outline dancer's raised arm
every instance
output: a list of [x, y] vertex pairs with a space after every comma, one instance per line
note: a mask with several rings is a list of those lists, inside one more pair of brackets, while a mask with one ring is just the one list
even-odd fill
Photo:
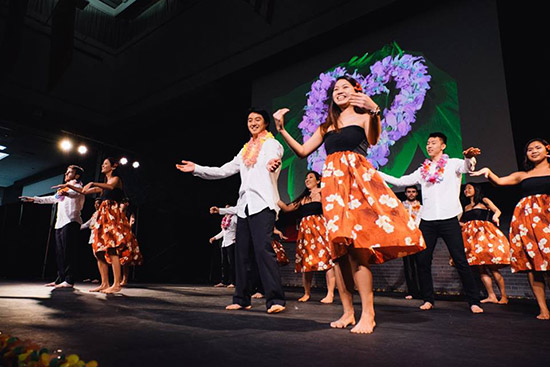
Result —
[[472, 176], [484, 176], [492, 183], [499, 186], [507, 186], [516, 185], [520, 183], [524, 179], [527, 174], [526, 172], [518, 171], [504, 177], [500, 177], [493, 173], [490, 168], [486, 167], [476, 171], [469, 174]]
[[304, 144], [301, 144], [297, 141], [285, 130], [284, 125], [284, 115], [290, 110], [287, 108], [277, 110], [273, 115], [276, 125], [277, 130], [281, 135], [290, 148], [294, 151], [297, 156], [301, 158], [305, 158], [314, 151], [322, 144], [323, 140], [319, 127], [315, 132]]

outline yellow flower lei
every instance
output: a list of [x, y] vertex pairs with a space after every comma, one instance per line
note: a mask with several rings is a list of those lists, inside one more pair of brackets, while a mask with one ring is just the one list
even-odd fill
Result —
[[269, 139], [273, 139], [275, 137], [271, 133], [266, 130], [259, 134], [259, 136], [255, 139], [251, 138], [243, 147], [242, 157], [244, 164], [248, 167], [252, 167], [256, 162], [260, 151], [265, 141]]

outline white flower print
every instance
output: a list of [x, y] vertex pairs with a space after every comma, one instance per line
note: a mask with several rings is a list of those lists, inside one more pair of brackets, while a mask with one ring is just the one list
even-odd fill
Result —
[[394, 226], [390, 224], [390, 220], [391, 221], [389, 217], [384, 215], [379, 215], [379, 216], [375, 223], [387, 233], [391, 233], [394, 232]]
[[533, 217], [533, 222], [537, 223], [540, 222], [540, 217], [536, 216]]
[[371, 196], [367, 196], [367, 201], [371, 207], [375, 202], [375, 201]]
[[353, 195], [349, 195], [349, 199], [348, 206], [350, 210], [353, 210], [360, 207], [361, 206], [361, 202], [357, 199], [355, 199]]
[[355, 167], [356, 159], [356, 158], [355, 154], [350, 154], [352, 153], [348, 154], [348, 158], [349, 164], [351, 167]]
[[334, 172], [334, 176], [337, 177], [342, 177], [344, 176], [344, 172], [341, 170], [335, 170]]
[[415, 222], [412, 218], [413, 217], [410, 217], [408, 222], [407, 225], [409, 229], [414, 230], [418, 227], [417, 226]]
[[398, 205], [398, 203], [396, 199], [386, 194], [380, 196], [379, 201], [382, 204], [386, 205], [391, 208], [396, 208]]
[[411, 237], [407, 237], [406, 236], [405, 241], [406, 246], [414, 246], [414, 244]]
[[338, 194], [331, 194], [333, 195], [329, 195], [326, 199], [326, 201], [330, 203], [333, 202], [337, 202], [341, 207], [345, 207], [344, 201], [343, 201], [342, 197]]
[[327, 230], [328, 230], [334, 233], [335, 232], [339, 230], [339, 227], [334, 223], [336, 222], [340, 219], [337, 215], [332, 219], [327, 222]]
[[334, 204], [330, 203], [325, 206], [325, 211], [327, 211], [327, 212], [333, 209], [334, 208]]
[[348, 166], [348, 161], [347, 163], [346, 156], [344, 155], [342, 155], [340, 159], [341, 163], [347, 166]]
[[353, 228], [355, 231], [359, 231], [363, 229], [363, 228], [360, 224], [356, 224]]

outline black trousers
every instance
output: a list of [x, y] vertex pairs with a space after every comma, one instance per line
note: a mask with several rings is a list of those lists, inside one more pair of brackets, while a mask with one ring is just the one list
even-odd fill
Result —
[[235, 280], [235, 244], [229, 245], [231, 246], [221, 247], [221, 254], [222, 262], [221, 260], [222, 268], [222, 283], [226, 285], [234, 284]]
[[433, 254], [438, 237], [443, 239], [453, 260], [463, 286], [464, 292], [469, 305], [479, 305], [480, 301], [480, 296], [478, 287], [470, 267], [466, 258], [460, 226], [457, 217], [449, 219], [443, 220], [428, 221], [422, 220], [420, 224], [420, 228], [427, 246], [426, 250], [416, 254], [421, 291], [421, 295], [424, 301], [434, 304], [434, 295], [432, 274], [431, 269]]
[[80, 224], [76, 222], [71, 222], [63, 227], [55, 230], [56, 245], [57, 278], [54, 283], [59, 284], [65, 281], [70, 284], [74, 284], [74, 277], [76, 254], [80, 230]]
[[[267, 309], [276, 304], [285, 306], [285, 298], [280, 276], [279, 267], [276, 261], [276, 255], [271, 245], [273, 230], [276, 216], [274, 211], [267, 208], [262, 211], [253, 215], [249, 215], [245, 218], [238, 218], [236, 236], [236, 286], [233, 298], [233, 303], [238, 304], [244, 307], [249, 306], [251, 302], [253, 275], [252, 276], [253, 262], [256, 262], [257, 267], [261, 282], [263, 286]], [[254, 256], [251, 255], [253, 249]]]
[[406, 283], [407, 287], [407, 291], [408, 295], [411, 295], [415, 299], [420, 299], [421, 297], [419, 282], [418, 272], [417, 265], [416, 254], [403, 257], [404, 273]]

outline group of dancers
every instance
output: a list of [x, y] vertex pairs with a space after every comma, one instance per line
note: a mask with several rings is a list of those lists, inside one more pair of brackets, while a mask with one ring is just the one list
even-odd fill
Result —
[[[225, 308], [229, 310], [250, 310], [252, 297], [260, 288], [266, 299], [267, 314], [284, 311], [286, 303], [278, 265], [284, 259], [280, 244], [273, 239], [278, 212], [298, 211], [301, 218], [297, 237], [295, 271], [302, 274], [304, 286], [303, 302], [309, 300], [313, 271], [325, 271], [328, 291], [323, 303], [332, 303], [335, 283], [344, 309], [341, 317], [329, 325], [334, 328], [345, 328], [352, 325], [352, 333], [372, 333], [376, 325], [371, 265], [403, 257], [409, 292], [422, 299], [421, 310], [431, 310], [435, 305], [434, 291], [431, 267], [433, 254], [438, 238], [443, 238], [459, 276], [471, 313], [482, 313], [481, 304], [487, 302], [507, 303], [504, 281], [498, 269], [509, 264], [513, 272], [526, 272], [540, 309], [538, 319], [550, 319], [545, 293], [545, 279], [550, 259], [550, 146], [545, 139], [532, 139], [525, 147], [525, 169], [500, 178], [487, 167], [475, 172], [476, 158], [482, 151], [472, 147], [463, 151], [464, 159], [450, 158], [444, 152], [448, 138], [441, 132], [432, 132], [427, 139], [426, 150], [429, 158], [411, 174], [398, 178], [377, 171], [366, 157], [368, 147], [377, 144], [381, 131], [380, 109], [351, 76], [342, 76], [335, 81], [328, 102], [328, 117], [308, 140], [301, 144], [286, 131], [283, 118], [289, 110], [284, 107], [273, 114], [278, 133], [299, 158], [306, 158], [324, 143], [327, 155], [322, 174], [311, 171], [305, 175], [305, 191], [289, 204], [280, 201], [277, 184], [284, 149], [269, 131], [270, 116], [266, 111], [253, 109], [248, 113], [247, 126], [252, 137], [232, 160], [220, 167], [208, 167], [184, 160], [175, 168], [203, 179], [214, 180], [240, 174], [241, 182], [237, 204], [233, 207], [211, 208], [211, 213], [224, 215], [221, 232], [210, 241], [223, 237], [224, 258], [235, 265], [223, 282], [235, 288], [232, 302]], [[117, 162], [108, 157], [100, 167], [106, 181], [82, 184], [83, 169], [71, 164], [65, 174], [65, 183], [54, 187], [58, 193], [48, 197], [20, 197], [26, 202], [58, 204], [56, 230], [58, 278], [48, 286], [67, 288], [74, 285], [73, 245], [82, 224], [81, 213], [85, 195], [100, 195], [90, 226], [92, 230], [91, 242], [102, 282], [91, 292], [118, 293], [127, 278], [122, 267], [141, 264], [142, 257], [123, 204], [123, 182], [116, 174]], [[500, 212], [491, 200], [482, 196], [477, 185], [467, 184], [464, 192], [470, 202], [463, 211], [459, 197], [463, 174], [484, 176], [495, 185], [519, 185], [523, 196], [515, 209], [510, 226], [510, 243], [498, 228]], [[477, 268], [489, 296], [482, 301], [471, 267]], [[407, 201], [399, 200], [387, 184], [406, 187]], [[356, 322], [353, 298], [356, 289], [360, 295], [361, 318]], [[496, 299], [490, 275], [494, 277], [501, 294], [501, 300]], [[417, 271], [419, 289], [415, 290], [409, 275]], [[416, 200], [417, 185], [421, 186], [422, 204]], [[109, 284], [109, 264], [113, 272], [113, 284]]]
[[[431, 310], [435, 305], [431, 266], [433, 254], [438, 238], [444, 240], [463, 286], [471, 313], [482, 313], [480, 294], [470, 265], [478, 266], [490, 296], [482, 302], [493, 302], [496, 297], [489, 289], [491, 272], [501, 290], [501, 303], [508, 302], [498, 268], [507, 264], [506, 237], [487, 219], [487, 210], [493, 210], [492, 220], [498, 222], [499, 212], [491, 201], [475, 194], [476, 186], [466, 185], [466, 195], [472, 199], [460, 221], [463, 210], [459, 199], [462, 175], [484, 176], [497, 185], [520, 185], [524, 198], [517, 204], [511, 224], [509, 261], [513, 272], [528, 272], [530, 283], [540, 308], [539, 319], [550, 319], [545, 297], [545, 278], [550, 258], [550, 145], [543, 139], [534, 139], [527, 143], [525, 150], [525, 170], [500, 178], [487, 167], [475, 172], [476, 158], [482, 152], [477, 148], [468, 148], [463, 153], [465, 159], [449, 158], [444, 152], [448, 138], [443, 133], [434, 132], [429, 135], [426, 147], [429, 158], [411, 174], [398, 178], [377, 171], [366, 158], [367, 149], [378, 142], [381, 130], [380, 109], [351, 76], [342, 76], [334, 82], [328, 102], [328, 117], [308, 140], [301, 144], [285, 130], [284, 115], [290, 110], [283, 108], [273, 114], [278, 133], [299, 158], [305, 158], [324, 143], [327, 155], [320, 181], [317, 173], [309, 172], [306, 177], [306, 191], [290, 204], [280, 202], [277, 186], [283, 148], [269, 131], [270, 117], [264, 110], [250, 110], [247, 123], [251, 138], [231, 161], [220, 167], [207, 167], [185, 160], [175, 166], [181, 171], [208, 180], [221, 179], [239, 173], [242, 180], [236, 207], [235, 268], [236, 274], [233, 301], [226, 310], [249, 310], [251, 306], [252, 262], [257, 267], [265, 292], [267, 313], [276, 313], [285, 310], [285, 298], [272, 241], [273, 228], [279, 211], [302, 210], [296, 249], [296, 271], [304, 273], [304, 301], [309, 298], [311, 271], [331, 270], [334, 274], [343, 309], [342, 317], [330, 324], [335, 328], [345, 328], [353, 324], [352, 333], [372, 333], [376, 325], [375, 318], [371, 265], [402, 257], [414, 256], [418, 274], [422, 310]], [[401, 202], [386, 183], [398, 186], [421, 186], [422, 210]], [[357, 289], [362, 305], [361, 317], [356, 324], [352, 293]]]
[[[55, 227], [56, 249], [57, 277], [55, 281], [45, 285], [57, 288], [72, 288], [75, 282], [74, 275], [75, 252], [81, 228], [89, 227], [91, 231], [90, 241], [101, 278], [100, 285], [89, 292], [115, 293], [120, 291], [128, 280], [129, 266], [142, 264], [142, 256], [136, 239], [131, 228], [131, 218], [127, 216], [126, 211], [128, 204], [125, 200], [122, 181], [116, 173], [118, 162], [112, 158], [106, 158], [102, 164], [101, 171], [105, 177], [105, 182], [91, 182], [83, 186], [80, 179], [85, 171], [81, 167], [74, 165], [69, 166], [64, 176], [64, 183], [51, 188], [58, 190], [55, 195], [43, 197], [19, 197], [25, 202], [40, 204], [57, 204], [57, 210]], [[86, 195], [99, 195], [95, 202], [95, 212], [90, 220], [83, 225], [81, 215]], [[113, 285], [109, 281], [109, 264], [113, 272]]]

